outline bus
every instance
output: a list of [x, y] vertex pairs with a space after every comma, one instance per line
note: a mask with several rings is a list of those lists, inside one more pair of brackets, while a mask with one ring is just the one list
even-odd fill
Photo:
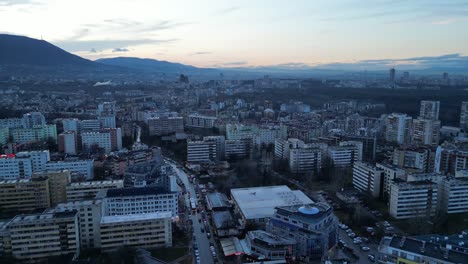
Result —
[[190, 201], [191, 209], [193, 214], [195, 214], [195, 213], [197, 209], [196, 203], [194, 198], [192, 197], [191, 196]]

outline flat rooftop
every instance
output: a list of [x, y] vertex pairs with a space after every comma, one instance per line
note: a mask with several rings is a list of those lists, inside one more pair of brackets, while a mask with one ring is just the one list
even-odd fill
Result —
[[268, 217], [272, 217], [275, 211], [275, 207], [296, 205], [313, 204], [314, 202], [301, 191], [297, 190], [291, 190], [287, 185], [281, 185], [279, 186], [271, 186], [261, 187], [245, 188], [231, 189], [231, 196], [246, 219], [255, 219]]
[[170, 217], [172, 216], [171, 212], [155, 212], [155, 213], [133, 214], [125, 215], [103, 216], [101, 219], [101, 224], [108, 224], [125, 222], [140, 221], [156, 219], [172, 218]]
[[229, 207], [231, 206], [228, 199], [224, 193], [215, 192], [213, 193], [208, 193], [207, 196], [207, 200], [211, 208], [218, 208]]
[[138, 187], [133, 187], [131, 188], [121, 188], [109, 189], [108, 188], [106, 197], [109, 198], [117, 197], [136, 196], [152, 195], [159, 194], [170, 194], [173, 192], [169, 192], [164, 189], [165, 188], [155, 187], [144, 187], [136, 188]]
[[121, 183], [123, 186], [123, 180], [109, 180], [105, 181], [90, 181], [78, 182], [70, 183], [69, 186], [74, 186], [72, 187], [81, 186], [97, 186], [102, 185], [117, 184]]

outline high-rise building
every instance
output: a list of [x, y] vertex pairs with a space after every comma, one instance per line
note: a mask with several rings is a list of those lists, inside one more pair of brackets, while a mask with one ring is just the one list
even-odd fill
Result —
[[420, 104], [420, 112], [419, 117], [425, 119], [438, 120], [439, 118], [440, 101], [432, 101], [423, 100]]
[[214, 162], [217, 158], [217, 152], [216, 141], [205, 140], [201, 141], [187, 141], [187, 161], [190, 163], [207, 163]]
[[468, 131], [468, 101], [463, 101], [461, 104], [460, 122], [460, 128], [466, 132]]
[[75, 155], [79, 152], [78, 151], [77, 135], [75, 132], [71, 131], [66, 131], [58, 135], [58, 151], [66, 154]]
[[386, 119], [386, 131], [385, 135], [386, 141], [390, 142], [394, 142], [400, 144], [405, 144], [410, 142], [412, 127], [412, 118], [405, 114], [393, 113], [388, 115]]
[[66, 212], [60, 212], [25, 215], [18, 215], [5, 225], [6, 230], [4, 239], [9, 241], [6, 251], [14, 258], [21, 261], [36, 262], [46, 261], [49, 257], [69, 256], [69, 260], [79, 257], [80, 247], [78, 217], [77, 211], [68, 211]]
[[440, 132], [441, 124], [440, 120], [428, 119], [424, 119], [420, 117], [413, 120], [412, 140], [413, 144], [422, 145], [438, 146], [439, 144]]
[[394, 68], [391, 68], [389, 71], [389, 79], [392, 83], [393, 82], [395, 81], [396, 71]]
[[366, 163], [360, 162], [355, 162], [353, 166], [353, 178], [352, 182], [354, 187], [359, 190], [370, 194], [374, 197], [380, 197], [383, 193], [384, 170], [375, 166]]
[[458, 171], [455, 176], [444, 177], [439, 184], [439, 209], [443, 212], [448, 214], [459, 213], [464, 213], [468, 212], [468, 171]]
[[416, 181], [410, 182], [394, 181], [391, 185], [389, 208], [389, 214], [396, 219], [404, 219], [418, 217], [430, 217], [436, 214], [438, 202], [438, 185], [430, 180], [426, 180], [424, 181]]

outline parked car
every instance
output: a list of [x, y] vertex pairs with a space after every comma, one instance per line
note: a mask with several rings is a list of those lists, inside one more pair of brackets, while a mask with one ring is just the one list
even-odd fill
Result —
[[371, 254], [370, 255], [369, 253], [368, 258], [371, 262], [374, 262], [375, 260], [375, 256]]
[[369, 251], [370, 249], [370, 248], [366, 246], [362, 246], [361, 249], [361, 250], [365, 251]]

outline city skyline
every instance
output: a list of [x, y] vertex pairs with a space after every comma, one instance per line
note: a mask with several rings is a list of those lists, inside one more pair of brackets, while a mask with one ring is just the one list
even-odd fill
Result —
[[[293, 5], [284, 2], [248, 1], [215, 2], [211, 1], [183, 2], [140, 1], [129, 3], [122, 1], [74, 1], [60, 2], [56, 1], [0, 0], [0, 32], [44, 39], [70, 52], [89, 59], [124, 56], [173, 61], [201, 67], [240, 67], [273, 66], [289, 68], [301, 68], [312, 67], [362, 70], [395, 67], [399, 69], [416, 69], [432, 66], [467, 67], [468, 33], [466, 28], [468, 9], [467, 1], [362, 1], [298, 1]], [[34, 21], [34, 23], [24, 23], [20, 21]]]

